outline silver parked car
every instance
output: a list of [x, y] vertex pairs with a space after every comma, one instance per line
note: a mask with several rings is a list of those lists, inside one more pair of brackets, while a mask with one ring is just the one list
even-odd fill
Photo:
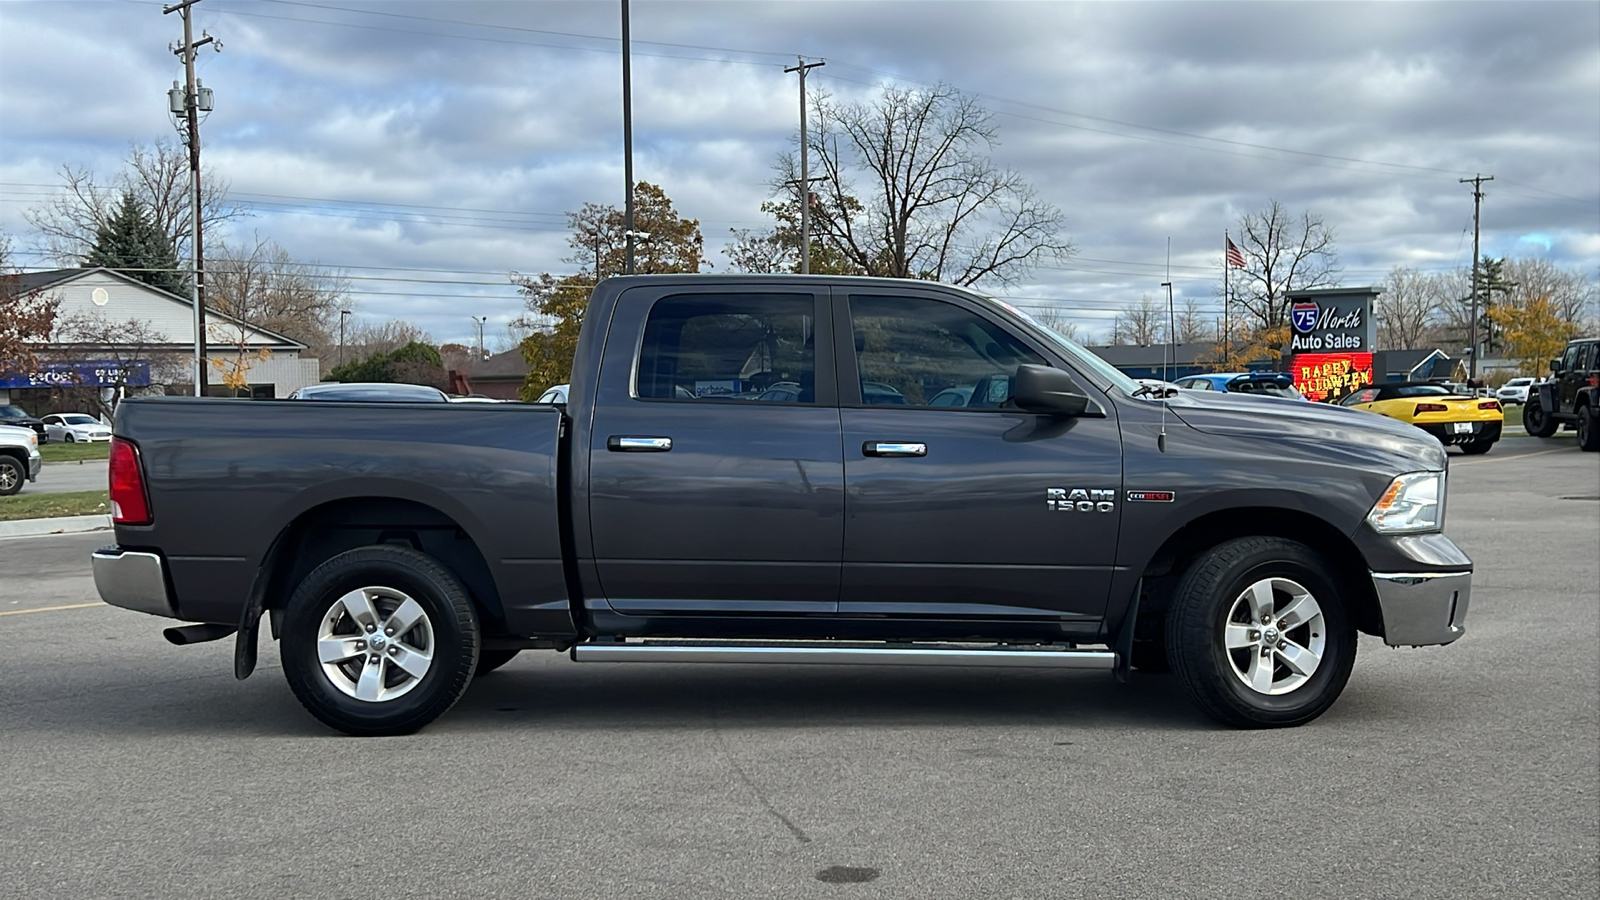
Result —
[[111, 440], [112, 434], [111, 428], [90, 415], [78, 413], [60, 413], [43, 416], [42, 421], [49, 441], [78, 442], [106, 442]]

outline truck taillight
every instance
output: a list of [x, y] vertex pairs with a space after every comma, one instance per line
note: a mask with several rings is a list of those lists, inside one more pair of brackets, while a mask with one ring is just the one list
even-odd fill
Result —
[[119, 438], [113, 437], [109, 453], [109, 489], [113, 523], [121, 525], [149, 525], [152, 521], [142, 473], [141, 463], [136, 445]]
[[1418, 403], [1415, 408], [1414, 414], [1420, 414], [1432, 412], [1447, 412], [1448, 408], [1446, 405], [1433, 403]]

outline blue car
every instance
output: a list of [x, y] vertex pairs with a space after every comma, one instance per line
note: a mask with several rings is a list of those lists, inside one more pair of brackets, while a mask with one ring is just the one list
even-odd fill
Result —
[[1208, 373], [1181, 378], [1176, 381], [1178, 387], [1191, 390], [1222, 391], [1297, 400], [1310, 401], [1294, 387], [1292, 376], [1281, 372], [1234, 372], [1230, 373]]

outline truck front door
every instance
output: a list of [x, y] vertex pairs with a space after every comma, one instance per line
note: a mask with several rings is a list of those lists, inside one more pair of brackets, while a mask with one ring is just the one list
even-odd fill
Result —
[[[1009, 403], [1012, 377], [1020, 364], [1055, 365], [1032, 339], [1016, 332], [984, 305], [953, 294], [876, 287], [834, 291], [846, 489], [845, 557], [840, 612], [844, 616], [912, 617], [949, 620], [1031, 620], [1076, 631], [1099, 624], [1109, 592], [1121, 508], [1122, 454], [1115, 410], [1101, 395], [1098, 406], [1104, 417], [1060, 418], [1022, 412]], [[1094, 397], [1089, 381], [1079, 382]]]
[[641, 286], [622, 293], [608, 330], [590, 433], [587, 501], [596, 573], [608, 603], [616, 612], [638, 615], [826, 615], [837, 611], [843, 535], [843, 473], [839, 415], [831, 366], [818, 371], [817, 359], [831, 359], [830, 313], [825, 290], [759, 291], [732, 285], [725, 288]]

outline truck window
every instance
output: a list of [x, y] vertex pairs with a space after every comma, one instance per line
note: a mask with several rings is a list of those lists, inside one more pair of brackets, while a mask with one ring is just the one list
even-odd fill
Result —
[[1020, 364], [1048, 365], [1043, 358], [997, 324], [953, 304], [925, 298], [852, 295], [850, 305], [863, 405], [902, 405], [926, 407], [999, 408], [1011, 398], [1011, 379]]
[[642, 399], [814, 404], [814, 298], [810, 295], [670, 295], [655, 302], [647, 318], [637, 368], [636, 396]]

